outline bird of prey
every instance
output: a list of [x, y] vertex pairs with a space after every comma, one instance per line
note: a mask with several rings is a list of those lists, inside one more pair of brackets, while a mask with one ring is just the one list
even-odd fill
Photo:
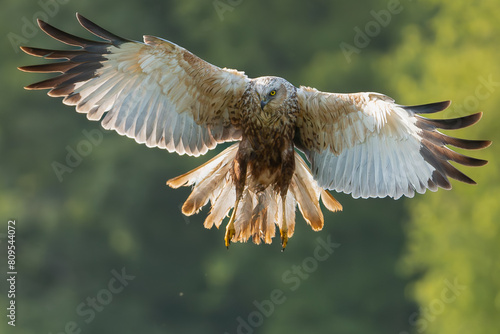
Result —
[[[79, 48], [63, 51], [22, 47], [24, 53], [49, 59], [64, 59], [60, 62], [20, 67], [23, 72], [61, 72], [58, 76], [29, 85], [25, 89], [50, 89], [48, 96], [64, 97], [63, 104], [76, 106], [77, 112], [86, 113], [88, 120], [100, 120], [104, 129], [112, 129], [150, 147], [157, 147], [181, 154], [199, 156], [223, 142], [236, 142], [214, 158], [195, 169], [166, 182], [171, 187], [194, 186], [182, 209], [184, 215], [193, 215], [210, 201], [211, 210], [204, 223], [205, 227], [219, 226], [232, 209], [224, 237], [226, 247], [232, 242], [245, 242], [251, 238], [256, 243], [271, 243], [278, 225], [283, 249], [294, 232], [296, 205], [313, 231], [321, 230], [325, 221], [318, 200], [330, 211], [339, 211], [343, 207], [327, 190], [351, 194], [354, 198], [414, 196], [415, 192], [436, 191], [438, 187], [451, 189], [448, 177], [470, 184], [476, 183], [452, 165], [449, 160], [468, 166], [483, 166], [487, 161], [468, 157], [449, 149], [447, 145], [465, 149], [481, 149], [490, 145], [491, 141], [458, 139], [441, 133], [438, 129], [460, 129], [476, 123], [481, 117], [482, 113], [451, 119], [428, 119], [420, 115], [438, 112], [448, 107], [449, 101], [413, 106], [398, 105], [388, 96], [371, 92], [344, 94], [322, 92], [310, 87], [296, 87], [283, 78], [268, 76], [251, 79], [242, 72], [212, 65], [172, 42], [152, 36], [144, 36], [144, 43], [122, 38], [105, 30], [77, 13], [77, 19], [83, 27], [103, 40], [89, 40], [66, 33], [42, 21], [38, 22], [41, 29], [56, 40]], [[311, 167], [298, 155], [298, 150], [303, 152]]]

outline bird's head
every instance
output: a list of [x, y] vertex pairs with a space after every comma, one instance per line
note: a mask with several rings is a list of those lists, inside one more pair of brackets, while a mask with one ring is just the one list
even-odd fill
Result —
[[294, 87], [289, 82], [282, 78], [276, 77], [262, 77], [255, 79], [256, 89], [260, 102], [260, 106], [263, 111], [267, 112], [274, 111], [280, 108], [285, 101], [289, 96], [290, 92]]

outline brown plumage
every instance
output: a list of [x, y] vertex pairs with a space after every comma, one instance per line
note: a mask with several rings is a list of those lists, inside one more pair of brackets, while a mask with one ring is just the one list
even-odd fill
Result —
[[[349, 193], [356, 197], [412, 197], [415, 192], [424, 193], [426, 189], [451, 188], [448, 177], [469, 183], [475, 183], [447, 161], [451, 161], [470, 166], [483, 166], [486, 161], [465, 156], [452, 151], [447, 145], [468, 149], [486, 148], [491, 142], [453, 138], [441, 133], [436, 129], [459, 129], [473, 124], [481, 118], [480, 113], [455, 119], [444, 120], [428, 119], [418, 115], [437, 112], [446, 108], [449, 101], [417, 106], [401, 106], [385, 95], [373, 93], [338, 94], [321, 92], [313, 88], [294, 86], [283, 78], [275, 77], [248, 78], [244, 73], [211, 65], [178, 45], [152, 36], [144, 36], [144, 44], [116, 36], [77, 14], [80, 25], [104, 41], [93, 41], [70, 35], [40, 20], [40, 28], [55, 39], [79, 49], [61, 51], [22, 47], [26, 53], [48, 59], [64, 59], [57, 63], [20, 67], [25, 72], [61, 72], [58, 76], [27, 86], [26, 89], [50, 89], [49, 96], [62, 96], [65, 104], [72, 105], [91, 120], [102, 120], [103, 128], [112, 129], [150, 147], [164, 148], [171, 152], [199, 156], [214, 148], [218, 143], [229, 141], [237, 142], [203, 165], [166, 183], [171, 187], [194, 186], [182, 209], [184, 214], [193, 215], [210, 201], [211, 209], [204, 223], [205, 228], [218, 227], [233, 208], [232, 213], [226, 228], [225, 245], [237, 241], [271, 242], [275, 234], [275, 224], [279, 227], [283, 248], [294, 231], [296, 206], [313, 230], [322, 230], [324, 219], [319, 203], [320, 197], [327, 210], [338, 211], [343, 208], [326, 189]], [[296, 151], [300, 149], [311, 163], [311, 170]]]

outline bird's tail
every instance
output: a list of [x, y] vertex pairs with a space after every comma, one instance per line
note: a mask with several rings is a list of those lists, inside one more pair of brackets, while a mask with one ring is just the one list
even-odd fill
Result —
[[[251, 236], [254, 243], [258, 244], [262, 241], [270, 244], [275, 234], [275, 224], [281, 228], [283, 213], [286, 217], [289, 238], [293, 235], [295, 224], [295, 209], [297, 205], [307, 223], [316, 231], [321, 230], [324, 223], [324, 219], [319, 203], [320, 198], [327, 209], [334, 212], [342, 210], [341, 204], [328, 192], [319, 187], [303, 159], [295, 152], [296, 165], [295, 170], [286, 199], [285, 212], [283, 212], [282, 197], [270, 187], [261, 192], [257, 193], [246, 187], [241, 198], [234, 224], [236, 233], [232, 241], [246, 242]], [[188, 216], [196, 213], [210, 201], [211, 205], [211, 210], [204, 223], [205, 228], [219, 227], [223, 220], [234, 206], [236, 199], [236, 194], [230, 171], [238, 149], [238, 144], [234, 144], [206, 163], [187, 173], [172, 179], [167, 182], [170, 187], [175, 188], [182, 186], [194, 186], [192, 191], [182, 208], [182, 213]]]

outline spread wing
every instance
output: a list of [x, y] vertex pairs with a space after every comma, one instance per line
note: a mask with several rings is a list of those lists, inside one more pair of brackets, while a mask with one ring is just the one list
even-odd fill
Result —
[[384, 95], [376, 93], [339, 94], [320, 92], [313, 88], [301, 87], [298, 92], [300, 111], [298, 129], [295, 141], [297, 146], [304, 150], [311, 163], [314, 177], [322, 187], [350, 194], [355, 198], [382, 197], [389, 196], [397, 199], [403, 195], [413, 198], [414, 192], [423, 193], [428, 189], [435, 192], [438, 187], [450, 189], [449, 177], [468, 183], [476, 183], [447, 161], [452, 161], [469, 166], [481, 166], [488, 162], [460, 154], [450, 149], [446, 145], [467, 149], [480, 149], [490, 145], [491, 141], [467, 140], [450, 137], [441, 133], [436, 129], [460, 129], [476, 123], [481, 117], [481, 113], [453, 119], [440, 120], [425, 118], [417, 114], [435, 113], [449, 106], [449, 101], [417, 106], [402, 106], [394, 103], [392, 99]]
[[219, 68], [204, 61], [183, 48], [163, 39], [144, 35], [144, 44], [119, 37], [101, 28], [77, 13], [77, 18], [82, 26], [105, 41], [92, 41], [68, 34], [40, 20], [39, 27], [50, 36], [66, 44], [80, 47], [76, 50], [60, 51], [22, 47], [23, 52], [48, 59], [66, 59], [66, 61], [47, 64], [21, 67], [24, 72], [61, 72], [59, 76], [27, 86], [26, 89], [50, 89], [49, 96], [64, 97], [63, 103], [76, 106], [77, 112], [86, 113], [89, 120], [102, 120], [103, 128], [114, 130], [150, 147], [159, 147], [182, 154], [198, 156], [215, 147], [217, 143], [240, 139], [241, 132], [230, 122], [239, 116], [235, 105], [243, 93], [249, 80], [244, 73], [233, 70]]

